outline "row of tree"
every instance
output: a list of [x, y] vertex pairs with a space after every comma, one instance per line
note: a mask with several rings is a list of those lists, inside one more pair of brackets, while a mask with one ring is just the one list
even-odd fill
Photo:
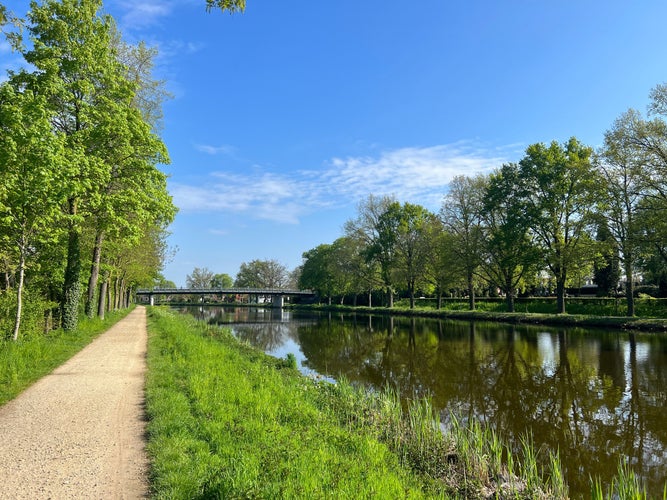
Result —
[[[558, 313], [566, 312], [566, 288], [593, 275], [601, 293], [615, 293], [618, 284], [624, 282], [628, 316], [634, 316], [634, 284], [664, 279], [667, 266], [667, 127], [667, 86], [661, 84], [652, 90], [648, 116], [631, 109], [619, 117], [605, 134], [604, 145], [597, 152], [573, 138], [564, 143], [532, 144], [518, 163], [507, 163], [488, 175], [460, 176], [452, 180], [438, 215], [417, 204], [400, 203], [392, 197], [370, 197], [359, 206], [358, 217], [345, 223], [345, 235], [330, 244], [323, 244], [304, 253], [299, 286], [314, 289], [326, 297], [367, 294], [370, 305], [373, 290], [384, 289], [387, 306], [392, 307], [395, 289], [406, 290], [413, 308], [417, 290], [441, 296], [459, 290], [468, 296], [470, 310], [474, 309], [477, 290], [497, 290], [506, 297], [508, 311], [514, 311], [514, 299], [521, 290], [556, 292]], [[619, 266], [624, 274], [619, 280]]]
[[0, 17], [6, 37], [25, 60], [25, 68], [9, 72], [0, 87], [0, 285], [5, 301], [14, 290], [15, 315], [12, 338], [19, 338], [24, 294], [56, 313], [51, 324], [74, 330], [83, 305], [89, 317], [126, 304], [131, 287], [151, 283], [159, 274], [167, 252], [166, 229], [177, 213], [166, 188], [166, 176], [157, 166], [169, 162], [167, 150], [159, 136], [162, 102], [167, 95], [161, 82], [151, 78], [154, 50], [143, 45], [126, 45], [110, 16], [101, 14], [101, 0], [45, 0], [39, 5], [35, 1], [20, 28], [11, 28], [10, 21], [17, 21], [0, 5]]
[[297, 283], [293, 272], [289, 272], [287, 268], [275, 259], [267, 260], [256, 259], [249, 262], [242, 263], [237, 274], [234, 278], [227, 274], [217, 274], [205, 267], [201, 268], [197, 267], [191, 273], [186, 276], [186, 288], [200, 289], [213, 288], [230, 288], [234, 287], [243, 288], [277, 289], [286, 288], [295, 288]]

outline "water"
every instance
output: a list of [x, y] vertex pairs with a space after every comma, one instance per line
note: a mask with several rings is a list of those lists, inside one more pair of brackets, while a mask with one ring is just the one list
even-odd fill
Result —
[[600, 477], [606, 485], [616, 473], [620, 458], [624, 458], [644, 478], [650, 495], [661, 498], [667, 475], [667, 337], [615, 331], [559, 329], [538, 326], [513, 326], [490, 323], [459, 322], [429, 319], [330, 313], [317, 314], [266, 309], [206, 307], [190, 311], [208, 322], [229, 325], [236, 336], [279, 358], [293, 352], [303, 373], [334, 380], [342, 376], [355, 383], [378, 389], [390, 385], [398, 389], [403, 398], [429, 395], [435, 407], [443, 412], [443, 421], [451, 411], [464, 419], [473, 417], [492, 425], [505, 439], [518, 446], [522, 435], [532, 433], [536, 447], [559, 451], [572, 498], [590, 497], [590, 477]]

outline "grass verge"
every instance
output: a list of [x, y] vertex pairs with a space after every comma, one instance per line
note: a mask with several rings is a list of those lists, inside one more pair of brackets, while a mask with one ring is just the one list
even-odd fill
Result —
[[435, 318], [465, 320], [486, 321], [516, 324], [540, 324], [554, 326], [592, 328], [601, 328], [662, 333], [667, 332], [667, 319], [661, 318], [649, 318], [610, 316], [590, 314], [555, 314], [532, 312], [516, 312], [512, 313], [497, 311], [436, 309], [425, 307], [413, 308], [397, 306], [392, 308], [337, 305], [291, 305], [290, 308], [309, 310], [330, 310], [402, 316], [415, 316]]
[[150, 308], [147, 395], [148, 431], [153, 495], [157, 498], [463, 498], [565, 498], [568, 490], [562, 481], [557, 457], [551, 457], [551, 471], [539, 470], [531, 442], [527, 438], [522, 457], [515, 458], [491, 431], [474, 424], [465, 427], [455, 422], [450, 431], [443, 434], [438, 418], [427, 400], [414, 401], [405, 409], [391, 390], [373, 395], [345, 383], [329, 384], [304, 377], [291, 367], [294, 362], [272, 358], [238, 341], [225, 330], [196, 322], [193, 318], [160, 308]]
[[132, 309], [127, 309], [114, 312], [107, 313], [104, 320], [97, 319], [82, 319], [79, 323], [78, 329], [74, 332], [65, 332], [61, 330], [55, 330], [45, 335], [34, 336], [24, 339], [20, 339], [16, 342], [9, 340], [0, 341], [0, 405], [12, 399], [30, 385], [59, 366], [79, 351], [89, 343], [98, 335], [126, 316]]

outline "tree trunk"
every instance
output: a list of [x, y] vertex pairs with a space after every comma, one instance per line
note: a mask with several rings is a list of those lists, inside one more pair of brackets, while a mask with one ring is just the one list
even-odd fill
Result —
[[103, 320], [105, 318], [106, 302], [108, 286], [108, 278], [105, 277], [100, 286], [99, 300], [98, 307], [98, 314], [99, 318]]
[[469, 310], [475, 310], [476, 305], [475, 302], [475, 295], [473, 279], [473, 275], [470, 271], [467, 276], [468, 294], [469, 295], [468, 300], [469, 306]]
[[113, 296], [113, 310], [115, 311], [119, 309], [119, 291], [120, 279], [121, 278], [117, 277], [114, 279]]
[[387, 295], [387, 302], [388, 308], [393, 308], [393, 303], [394, 305], [393, 298], [393, 292], [391, 286], [388, 286], [386, 291]]
[[92, 258], [90, 277], [88, 282], [87, 299], [85, 306], [85, 312], [88, 318], [94, 317], [95, 307], [97, 304], [96, 295], [98, 288], [98, 284], [100, 264], [103, 239], [104, 236], [102, 231], [99, 229], [96, 235]]
[[24, 284], [25, 264], [25, 249], [21, 248], [20, 254], [19, 265], [19, 273], [17, 291], [17, 305], [15, 319], [15, 323], [12, 337], [14, 341], [18, 340], [22, 314], [22, 296]]
[[119, 309], [122, 309], [127, 307], [125, 297], [126, 288], [126, 284], [124, 276], [123, 276], [120, 281], [119, 298], [118, 297], [119, 305]]
[[439, 288], [438, 287], [437, 294], [437, 308], [439, 311], [442, 307], [442, 300], [443, 302], [442, 294], [442, 290]]
[[565, 277], [557, 277], [556, 291], [557, 295], [557, 314], [566, 314], [565, 293]]
[[372, 307], [372, 290], [369, 289], [368, 294], [368, 306], [369, 308]]
[[624, 267], [626, 280], [626, 284], [625, 288], [627, 307], [627, 316], [632, 318], [635, 314], [634, 297], [634, 288], [632, 266], [630, 262], [626, 262]]
[[512, 285], [512, 280], [511, 278], [507, 280], [505, 285], [506, 303], [508, 312], [512, 313], [515, 312], [514, 295], [514, 289]]
[[[80, 234], [78, 229], [72, 225], [69, 230], [67, 261], [63, 292], [63, 301], [61, 305], [62, 313], [62, 326], [65, 331], [75, 331], [78, 325], [78, 311], [81, 293], [81, 287], [80, 278], [81, 270], [80, 247]], [[70, 215], [76, 215], [76, 203], [70, 200]]]

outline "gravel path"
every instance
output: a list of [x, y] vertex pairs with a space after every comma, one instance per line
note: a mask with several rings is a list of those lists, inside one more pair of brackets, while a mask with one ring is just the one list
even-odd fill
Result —
[[131, 499], [148, 497], [147, 475], [148, 460], [145, 454], [143, 396], [147, 337], [145, 308], [138, 307], [130, 314], [51, 374], [40, 380], [15, 399], [0, 407], [0, 499]]

